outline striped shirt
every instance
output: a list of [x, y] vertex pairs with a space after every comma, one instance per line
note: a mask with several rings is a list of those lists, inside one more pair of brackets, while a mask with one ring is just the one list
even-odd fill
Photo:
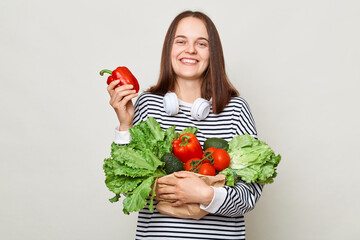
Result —
[[[215, 212], [209, 214], [199, 220], [187, 219], [171, 217], [160, 213], [156, 209], [156, 202], [154, 202], [155, 211], [150, 211], [147, 204], [143, 210], [139, 211], [136, 234], [136, 239], [151, 239], [158, 240], [165, 239], [169, 240], [180, 239], [229, 239], [233, 240], [240, 239], [245, 239], [245, 224], [243, 215], [247, 212], [253, 209], [262, 192], [262, 186], [256, 183], [248, 184], [239, 181], [234, 187], [223, 187], [226, 191], [226, 195], [223, 201]], [[191, 104], [180, 101], [178, 114], [174, 116], [170, 116], [165, 113], [163, 106], [163, 96], [147, 93], [143, 93], [139, 95], [135, 105], [134, 125], [145, 120], [150, 116], [155, 118], [160, 123], [162, 130], [175, 125], [176, 131], [180, 131], [188, 127], [196, 127], [198, 130], [197, 137], [202, 145], [206, 139], [213, 137], [221, 138], [229, 141], [236, 135], [248, 134], [256, 137], [256, 131], [255, 124], [247, 103], [242, 97], [234, 97], [223, 111], [218, 114], [210, 113], [206, 120], [198, 121], [191, 117]]]

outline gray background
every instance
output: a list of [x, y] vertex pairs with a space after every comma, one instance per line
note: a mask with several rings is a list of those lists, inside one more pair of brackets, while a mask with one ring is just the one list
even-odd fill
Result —
[[113, 196], [104, 185], [103, 159], [109, 156], [114, 127], [117, 123], [116, 115], [110, 106], [104, 77], [98, 75], [99, 70], [106, 68], [113, 69], [120, 65], [127, 65], [138, 79], [143, 91], [156, 82], [158, 76], [162, 43], [171, 20], [180, 12], [188, 9], [204, 11], [214, 20], [222, 39], [228, 75], [250, 106], [256, 122], [259, 136], [283, 156], [275, 183], [264, 188], [263, 195], [254, 211], [246, 215], [248, 240], [347, 239], [360, 239], [358, 194], [360, 160], [359, 142], [360, 36], [360, 3], [354, 0], [252, 1], [235, 0], [221, 1], [210, 0], [202, 1], [91, 1], [79, 0], [47, 1], [2, 0], [0, 4], [0, 80], [1, 133], [0, 138], [0, 239], [9, 240], [63, 240], [134, 239], [137, 214], [123, 215], [121, 204], [110, 204], [107, 199]]

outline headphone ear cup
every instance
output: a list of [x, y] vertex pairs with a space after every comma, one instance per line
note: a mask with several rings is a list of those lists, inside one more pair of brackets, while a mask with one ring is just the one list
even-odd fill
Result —
[[171, 92], [167, 92], [169, 93], [166, 93], [163, 99], [163, 103], [164, 109], [167, 114], [172, 116], [177, 114], [179, 111], [179, 102], [177, 97], [175, 93]]
[[203, 120], [208, 116], [210, 112], [211, 102], [206, 100], [207, 99], [199, 98], [195, 100], [191, 109], [191, 116], [197, 120]]

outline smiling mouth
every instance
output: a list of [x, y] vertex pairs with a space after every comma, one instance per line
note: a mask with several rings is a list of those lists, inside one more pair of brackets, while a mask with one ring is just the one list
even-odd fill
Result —
[[184, 58], [179, 60], [183, 63], [187, 63], [194, 64], [198, 62], [198, 60], [194, 59], [190, 59]]

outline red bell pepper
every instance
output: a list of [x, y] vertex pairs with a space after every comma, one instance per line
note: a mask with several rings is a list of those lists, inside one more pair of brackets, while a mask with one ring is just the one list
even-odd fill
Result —
[[177, 139], [172, 142], [173, 150], [174, 155], [181, 161], [185, 164], [189, 159], [193, 158], [197, 158], [201, 159], [203, 153], [202, 148], [200, 143], [194, 134], [190, 133], [187, 133], [183, 134]]
[[133, 85], [134, 91], [135, 89], [137, 93], [139, 90], [139, 84], [137, 80], [127, 67], [122, 66], [117, 68], [113, 71], [105, 69], [100, 71], [100, 75], [103, 76], [104, 72], [105, 73], [111, 74], [110, 75], [107, 80], [107, 84], [109, 85], [112, 81], [116, 80], [120, 80], [120, 82], [119, 84], [115, 86], [115, 88], [120, 86], [123, 85], [130, 84], [128, 85]]

